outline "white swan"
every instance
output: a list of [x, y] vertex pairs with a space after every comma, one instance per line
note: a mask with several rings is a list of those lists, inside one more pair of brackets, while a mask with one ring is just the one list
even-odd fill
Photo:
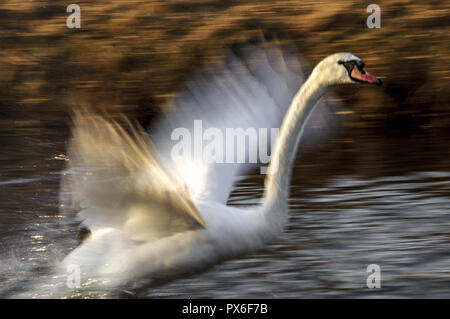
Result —
[[[80, 265], [83, 280], [98, 280], [104, 284], [115, 286], [129, 282], [136, 278], [154, 280], [171, 278], [207, 267], [222, 259], [257, 250], [276, 237], [282, 230], [287, 218], [287, 204], [292, 164], [302, 132], [317, 102], [327, 89], [333, 85], [360, 82], [381, 84], [380, 80], [367, 72], [361, 59], [349, 53], [339, 53], [329, 56], [320, 62], [295, 96], [301, 81], [297, 76], [301, 71], [292, 56], [276, 47], [268, 45], [264, 48], [248, 46], [241, 55], [250, 59], [240, 59], [230, 53], [226, 67], [203, 73], [174, 102], [174, 110], [167, 113], [151, 135], [153, 144], [145, 133], [129, 124], [125, 128], [112, 120], [79, 112], [75, 117], [72, 142], [70, 148], [70, 167], [65, 177], [61, 194], [67, 208], [67, 198], [81, 207], [80, 215], [84, 224], [93, 232], [85, 241], [65, 258], [61, 265], [64, 269], [70, 264]], [[169, 160], [173, 142], [170, 138], [174, 128], [181, 127], [192, 129], [193, 119], [202, 119], [204, 127], [217, 127], [221, 129], [228, 127], [276, 127], [283, 121], [268, 171], [277, 166], [265, 179], [265, 191], [261, 205], [244, 208], [229, 207], [226, 203], [236, 176], [248, 168], [241, 164], [207, 164], [193, 160], [174, 163]]]

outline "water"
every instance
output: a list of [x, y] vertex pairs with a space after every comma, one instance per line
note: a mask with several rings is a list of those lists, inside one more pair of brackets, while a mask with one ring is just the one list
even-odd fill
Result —
[[[334, 179], [322, 187], [302, 190], [303, 197], [292, 198], [290, 202], [292, 209], [287, 229], [279, 241], [271, 245], [262, 253], [219, 265], [208, 273], [172, 283], [153, 291], [152, 296], [187, 297], [191, 295], [216, 298], [227, 297], [295, 298], [326, 297], [450, 297], [450, 237], [449, 192], [450, 188], [449, 173], [441, 172], [421, 172], [399, 177], [380, 178], [371, 180], [348, 176]], [[370, 290], [366, 287], [367, 265], [376, 263], [381, 267], [381, 289]], [[239, 199], [249, 201], [257, 191], [245, 189]]]
[[[420, 131], [403, 134], [349, 130], [345, 130], [334, 137], [315, 146], [305, 145], [295, 165], [290, 202], [290, 218], [285, 231], [280, 238], [260, 252], [224, 262], [206, 271], [156, 287], [136, 290], [97, 292], [89, 291], [89, 287], [81, 294], [67, 294], [74, 297], [235, 298], [318, 298], [436, 297], [450, 297], [450, 166], [447, 139], [433, 131]], [[52, 277], [52, 267], [77, 245], [76, 235], [77, 221], [71, 216], [61, 216], [58, 211], [59, 176], [64, 166], [64, 149], [68, 131], [64, 121], [59, 126], [32, 122], [19, 125], [3, 125], [0, 134], [2, 143], [0, 191], [0, 298], [19, 296], [47, 297], [47, 292], [26, 293], [37, 283]], [[262, 193], [263, 180], [260, 175], [243, 179], [230, 199], [229, 204], [243, 206], [257, 203]], [[369, 264], [378, 264], [381, 268], [381, 289], [368, 289], [366, 268]]]

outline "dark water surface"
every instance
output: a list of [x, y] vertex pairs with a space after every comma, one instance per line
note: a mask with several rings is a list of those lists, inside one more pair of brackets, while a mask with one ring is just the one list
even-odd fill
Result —
[[[259, 253], [224, 262], [205, 272], [171, 282], [158, 287], [129, 292], [128, 296], [138, 297], [223, 298], [250, 298], [365, 297], [450, 297], [450, 184], [449, 135], [431, 130], [419, 130], [401, 134], [381, 131], [346, 130], [315, 147], [303, 148], [304, 156], [300, 156], [295, 164], [292, 186], [290, 219], [283, 235], [275, 242]], [[29, 120], [5, 123], [0, 130], [1, 151], [0, 166], [0, 297], [5, 298], [19, 295], [27, 291], [32, 285], [51, 273], [52, 266], [76, 246], [77, 221], [70, 217], [58, 215], [59, 178], [65, 162], [65, 140], [69, 132], [65, 120], [56, 125]], [[257, 203], [262, 193], [263, 181], [261, 175], [243, 180], [230, 199], [230, 205], [246, 205]], [[381, 289], [368, 289], [366, 285], [368, 264], [378, 264], [381, 268]], [[97, 296], [115, 297], [124, 295], [115, 291]], [[32, 296], [43, 297], [37, 290]]]

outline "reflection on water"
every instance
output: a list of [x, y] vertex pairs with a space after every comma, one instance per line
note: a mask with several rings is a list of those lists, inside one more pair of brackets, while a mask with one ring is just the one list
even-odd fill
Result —
[[[305, 189], [294, 188], [294, 196], [290, 201], [292, 209], [288, 227], [280, 240], [270, 246], [262, 253], [219, 265], [208, 273], [175, 282], [148, 292], [151, 296], [180, 297], [198, 296], [219, 298], [224, 297], [306, 298], [313, 297], [450, 297], [450, 250], [448, 246], [450, 239], [450, 216], [448, 212], [450, 201], [450, 174], [443, 172], [421, 172], [403, 176], [378, 178], [369, 180], [351, 176], [332, 179], [321, 187]], [[375, 263], [381, 267], [382, 290], [371, 290], [366, 287], [367, 266]], [[247, 183], [235, 196], [236, 202], [251, 203], [259, 191], [254, 183]]]
[[[412, 141], [411, 136], [397, 136], [348, 131], [314, 148], [306, 145], [295, 166], [290, 203], [291, 209], [289, 222], [281, 238], [259, 253], [224, 262], [205, 272], [156, 287], [130, 291], [133, 297], [216, 297], [290, 297], [450, 297], [450, 213], [450, 169], [447, 142], [441, 135], [419, 134]], [[0, 297], [18, 296], [51, 274], [52, 267], [76, 245], [77, 222], [71, 217], [58, 215], [59, 176], [64, 164], [65, 133], [65, 128], [56, 126], [43, 129], [2, 128], [1, 138], [15, 142], [5, 146], [1, 159], [0, 254]], [[261, 175], [242, 180], [229, 201], [229, 205], [248, 205], [257, 203], [262, 193], [263, 181]], [[381, 289], [367, 289], [366, 284], [368, 264], [378, 264], [381, 268]], [[115, 291], [92, 295], [88, 286], [83, 295], [95, 296], [131, 296]], [[32, 296], [46, 296], [46, 292], [33, 291]]]

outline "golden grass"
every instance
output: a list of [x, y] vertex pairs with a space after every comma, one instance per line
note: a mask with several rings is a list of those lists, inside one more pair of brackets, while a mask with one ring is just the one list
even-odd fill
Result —
[[220, 56], [224, 47], [251, 37], [259, 29], [272, 31], [294, 42], [303, 56], [313, 64], [329, 54], [339, 51], [349, 51], [363, 58], [371, 72], [384, 78], [385, 85], [381, 90], [369, 87], [339, 89], [338, 93], [353, 107], [352, 115], [364, 122], [397, 114], [428, 115], [428, 127], [450, 125], [448, 104], [449, 98], [449, 5], [439, 1], [415, 1], [409, 0], [377, 1], [382, 11], [382, 29], [368, 29], [365, 24], [368, 14], [365, 7], [372, 2], [349, 0], [345, 1], [253, 0], [234, 1], [200, 0], [191, 1], [179, 0], [159, 1], [129, 0], [76, 0], [82, 10], [82, 29], [72, 31], [65, 26], [67, 1], [39, 0], [32, 1], [4, 0], [0, 5], [0, 20], [5, 27], [0, 30], [0, 87], [3, 99], [16, 108], [35, 108], [38, 103], [47, 108], [65, 109], [77, 104], [94, 104], [98, 106], [133, 105], [146, 112], [152, 112], [164, 106], [164, 101], [208, 58]]

